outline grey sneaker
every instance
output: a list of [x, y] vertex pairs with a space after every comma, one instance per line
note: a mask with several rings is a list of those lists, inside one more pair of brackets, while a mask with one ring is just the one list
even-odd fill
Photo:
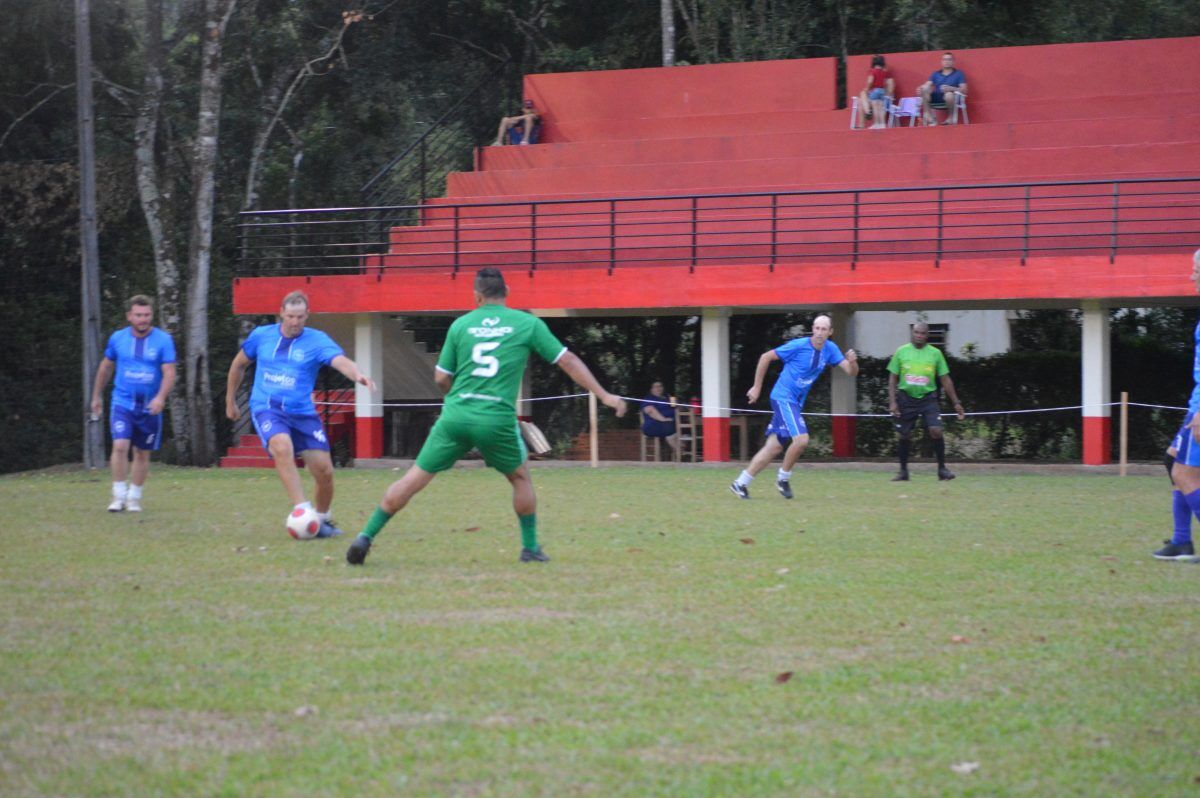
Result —
[[1194, 552], [1194, 547], [1192, 542], [1180, 544], [1176, 544], [1168, 540], [1164, 540], [1165, 546], [1153, 553], [1153, 557], [1160, 560], [1184, 562], [1196, 562], [1198, 559]]
[[790, 487], [790, 482], [787, 480], [777, 480], [776, 485], [779, 492], [784, 499], [792, 499], [794, 495]]
[[890, 480], [893, 482], [897, 482], [910, 481], [909, 473], [907, 469], [902, 469]]
[[741, 499], [750, 499], [748, 488], [734, 481], [730, 486], [730, 490]]
[[947, 481], [952, 480], [956, 478], [955, 474], [954, 474], [946, 468], [938, 468], [938, 479], [942, 481]]
[[549, 562], [550, 558], [539, 547], [534, 549], [523, 548], [520, 554], [519, 561], [523, 563], [526, 562]]
[[351, 565], [363, 565], [372, 544], [372, 540], [365, 535], [359, 534], [347, 550], [346, 557], [347, 563]]

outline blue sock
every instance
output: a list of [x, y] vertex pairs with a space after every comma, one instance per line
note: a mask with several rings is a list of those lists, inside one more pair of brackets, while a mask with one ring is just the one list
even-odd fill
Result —
[[1173, 495], [1174, 532], [1172, 542], [1177, 545], [1191, 542], [1191, 523], [1192, 511], [1188, 501], [1180, 490], [1174, 490]]
[[[1187, 494], [1183, 497], [1193, 514], [1200, 518], [1200, 488]], [[1182, 537], [1178, 528], [1173, 537], [1173, 542], [1178, 544], [1190, 542], [1191, 538], [1190, 529], [1188, 529]]]

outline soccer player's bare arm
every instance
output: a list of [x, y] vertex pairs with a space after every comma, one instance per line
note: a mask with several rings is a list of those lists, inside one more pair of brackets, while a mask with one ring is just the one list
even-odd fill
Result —
[[557, 365], [581, 387], [595, 394], [602, 403], [614, 410], [617, 417], [623, 417], [627, 410], [625, 401], [602, 387], [588, 368], [574, 353], [567, 351], [557, 360]]
[[757, 401], [761, 393], [764, 379], [768, 369], [773, 361], [779, 360], [778, 355], [773, 348], [761, 355], [756, 367], [754, 384], [747, 392], [748, 403], [752, 404]]
[[103, 392], [113, 374], [115, 363], [106, 357], [102, 359], [98, 368], [94, 382], [91, 403], [91, 413], [95, 416], [99, 416], [103, 411]]
[[369, 388], [372, 392], [376, 391], [377, 387], [373, 380], [369, 376], [362, 374], [355, 361], [352, 360], [344, 355], [339, 355], [330, 360], [330, 366], [341, 373], [353, 382], [363, 385]]
[[156, 415], [161, 413], [165, 406], [165, 401], [176, 381], [177, 377], [177, 369], [175, 363], [165, 363], [161, 365], [162, 376], [162, 382], [159, 390], [148, 405], [148, 409], [151, 415]]
[[959, 420], [965, 420], [965, 410], [956, 393], [955, 387], [951, 378], [948, 374], [941, 375], [940, 382], [943, 390], [952, 402], [954, 409]]
[[231, 420], [237, 421], [241, 415], [240, 410], [237, 405], [237, 394], [244, 378], [245, 372], [251, 362], [243, 350], [240, 349], [231, 364], [227, 377], [226, 400], [226, 416]]
[[839, 367], [847, 374], [852, 377], [858, 376], [859, 370], [859, 366], [857, 360], [857, 354], [854, 349], [849, 349], [845, 354], [843, 360], [839, 363]]

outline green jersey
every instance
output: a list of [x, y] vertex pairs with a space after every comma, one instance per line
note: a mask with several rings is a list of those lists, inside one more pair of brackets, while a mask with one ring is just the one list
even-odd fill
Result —
[[887, 371], [898, 376], [898, 387], [914, 399], [920, 399], [937, 390], [937, 379], [949, 373], [948, 365], [942, 352], [937, 347], [927, 344], [919, 349], [910, 343], [900, 347], [892, 357], [887, 366]]
[[452, 387], [445, 399], [442, 417], [451, 420], [505, 420], [514, 424], [517, 397], [529, 355], [532, 351], [551, 363], [556, 363], [566, 351], [566, 347], [553, 335], [544, 321], [528, 313], [495, 304], [486, 304], [455, 320], [449, 330], [437, 364], [437, 370], [453, 376]]

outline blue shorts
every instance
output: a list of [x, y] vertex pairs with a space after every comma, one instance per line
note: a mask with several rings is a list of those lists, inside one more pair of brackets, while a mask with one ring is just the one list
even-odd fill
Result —
[[869, 91], [868, 95], [868, 99], [872, 101], [882, 101], [886, 99], [886, 90], [882, 88], [874, 88]]
[[113, 405], [110, 410], [110, 432], [113, 440], [130, 440], [133, 446], [141, 450], [154, 451], [160, 449], [163, 417], [161, 413], [153, 415], [146, 411], [138, 411]]
[[272, 409], [263, 409], [253, 412], [252, 419], [256, 430], [265, 449], [269, 452], [269, 439], [282, 433], [289, 433], [293, 446], [294, 454], [309, 450], [329, 451], [330, 447], [319, 416], [315, 414], [294, 414]]
[[1171, 444], [1176, 450], [1175, 461], [1184, 465], [1200, 467], [1200, 445], [1194, 440], [1188, 425], [1192, 421], [1194, 413], [1189, 412], [1185, 418], [1183, 425], [1177, 433]]
[[773, 415], [765, 431], [766, 436], [775, 435], [782, 441], [791, 439], [808, 433], [807, 426], [801, 413], [802, 404], [797, 402], [770, 399]]

